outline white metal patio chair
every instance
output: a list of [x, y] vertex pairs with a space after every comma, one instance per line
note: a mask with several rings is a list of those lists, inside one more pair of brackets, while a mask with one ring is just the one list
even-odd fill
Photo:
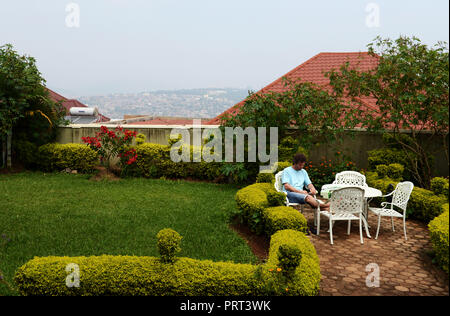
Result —
[[350, 188], [343, 188], [333, 191], [330, 198], [330, 207], [329, 211], [319, 211], [317, 221], [317, 235], [319, 235], [320, 227], [320, 216], [326, 216], [329, 220], [329, 232], [331, 245], [333, 245], [333, 225], [335, 221], [343, 220], [348, 221], [347, 235], [350, 235], [351, 223], [352, 220], [359, 220], [360, 240], [361, 244], [363, 244], [362, 226], [362, 216], [364, 204], [364, 190], [356, 187], [352, 187]]
[[286, 192], [283, 191], [283, 186], [282, 181], [283, 171], [279, 171], [275, 176], [275, 182], [274, 184], [276, 191], [284, 193], [286, 196], [286, 200], [285, 202], [286, 206], [290, 206], [292, 207], [296, 206], [300, 206], [300, 211], [303, 212], [303, 205], [302, 205], [298, 203], [292, 203], [288, 200]]
[[332, 184], [345, 184], [351, 186], [367, 186], [366, 179], [366, 177], [362, 174], [358, 172], [354, 171], [342, 171], [344, 172], [337, 173], [335, 179]]
[[[377, 231], [375, 239], [377, 239], [379, 232], [381, 221], [381, 216], [387, 216], [391, 217], [392, 230], [395, 232], [393, 217], [403, 218], [403, 224], [404, 234], [405, 240], [407, 240], [406, 229], [406, 210], [409, 199], [414, 186], [412, 182], [407, 181], [398, 183], [394, 191], [381, 197], [387, 197], [392, 195], [392, 202], [381, 202], [381, 208], [375, 208], [369, 207], [369, 210], [378, 216], [378, 224]], [[394, 209], [394, 206], [402, 210], [402, 214]]]

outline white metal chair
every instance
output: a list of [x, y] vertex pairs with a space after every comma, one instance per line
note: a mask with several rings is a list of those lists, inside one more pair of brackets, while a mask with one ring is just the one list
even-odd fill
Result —
[[360, 240], [361, 244], [363, 244], [362, 228], [362, 216], [364, 205], [364, 190], [356, 187], [349, 188], [344, 188], [333, 191], [330, 198], [330, 207], [329, 211], [319, 211], [317, 221], [317, 235], [319, 235], [320, 227], [320, 216], [322, 215], [328, 217], [329, 221], [329, 232], [331, 245], [333, 245], [333, 225], [334, 221], [343, 220], [349, 221], [348, 222], [347, 234], [350, 235], [351, 221], [354, 220], [359, 220]]
[[285, 202], [286, 206], [291, 206], [291, 207], [300, 205], [301, 211], [302, 213], [303, 211], [303, 205], [302, 205], [298, 203], [290, 203], [287, 197], [286, 191], [285, 193], [283, 190], [283, 186], [282, 181], [283, 171], [279, 171], [275, 176], [275, 182], [274, 184], [276, 191], [284, 193], [286, 196], [286, 200]]
[[[395, 232], [393, 217], [403, 218], [403, 224], [404, 234], [405, 240], [407, 240], [406, 229], [406, 210], [409, 199], [414, 186], [412, 182], [406, 181], [397, 184], [395, 190], [388, 194], [381, 197], [387, 197], [392, 195], [392, 202], [381, 202], [381, 208], [375, 208], [369, 207], [369, 210], [378, 216], [378, 224], [377, 231], [375, 239], [377, 239], [379, 232], [381, 221], [381, 216], [387, 216], [391, 217], [392, 230]], [[394, 206], [404, 211], [401, 213], [395, 210], [394, 211]]]
[[344, 171], [337, 174], [336, 175], [335, 179], [332, 184], [345, 184], [351, 186], [367, 186], [366, 179], [364, 175], [358, 172], [354, 171]]

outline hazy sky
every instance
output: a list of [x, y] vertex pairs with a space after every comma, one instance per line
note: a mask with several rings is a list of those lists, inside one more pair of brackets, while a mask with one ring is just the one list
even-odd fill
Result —
[[[256, 90], [266, 85], [320, 52], [366, 51], [366, 46], [378, 35], [397, 39], [398, 35], [418, 36], [424, 43], [432, 45], [440, 41], [449, 41], [449, 0], [387, 0], [383, 1], [347, 0], [318, 0], [314, 1], [292, 0], [76, 0], [0, 0], [0, 45], [11, 43], [21, 53], [36, 57], [39, 68], [47, 82], [47, 86], [69, 96], [95, 95], [119, 92], [137, 92], [161, 89], [228, 87], [244, 88]], [[79, 9], [79, 24], [77, 28], [76, 9], [69, 3], [75, 3]]]

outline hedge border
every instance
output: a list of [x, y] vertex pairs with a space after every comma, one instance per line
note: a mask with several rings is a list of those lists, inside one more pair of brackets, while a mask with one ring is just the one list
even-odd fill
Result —
[[436, 259], [439, 266], [448, 274], [449, 272], [449, 205], [448, 203], [442, 206], [443, 213], [431, 221], [428, 226], [430, 233], [430, 237], [433, 249], [436, 255]]
[[[165, 263], [161, 259], [153, 257], [119, 256], [63, 257], [35, 257], [17, 270], [14, 279], [21, 295], [56, 296], [79, 296], [114, 295], [191, 296], [243, 296], [292, 295], [299, 296], [316, 295], [319, 289], [320, 275], [319, 260], [314, 248], [308, 239], [303, 233], [293, 230], [281, 230], [272, 236], [268, 262], [262, 265], [240, 264], [229, 262], [213, 262], [209, 260], [199, 260], [188, 258], [177, 258], [171, 263]], [[285, 244], [293, 247], [301, 253], [300, 263], [290, 275], [279, 269], [278, 249]], [[72, 270], [66, 270], [69, 264], [77, 264], [79, 269], [79, 287], [67, 287], [66, 282]]]

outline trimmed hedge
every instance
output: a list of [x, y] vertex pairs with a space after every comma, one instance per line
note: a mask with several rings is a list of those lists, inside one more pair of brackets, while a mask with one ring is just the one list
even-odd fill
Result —
[[265, 231], [267, 235], [271, 235], [275, 233], [280, 230], [291, 229], [305, 233], [307, 232], [307, 222], [304, 216], [297, 210], [291, 207], [283, 206], [274, 207], [266, 208], [263, 212], [264, 219], [265, 225]]
[[430, 233], [431, 242], [434, 250], [436, 254], [437, 263], [441, 266], [443, 270], [449, 273], [449, 204], [442, 205], [443, 213], [431, 221], [428, 226]]
[[[407, 217], [411, 217], [427, 223], [442, 213], [442, 205], [448, 202], [448, 197], [441, 195], [435, 195], [432, 191], [417, 187], [414, 187], [407, 205]], [[380, 190], [385, 194], [389, 193], [388, 188], [389, 184], [397, 185], [398, 181], [386, 177], [381, 179], [378, 176], [377, 172], [366, 172], [366, 178], [367, 184]]]
[[[268, 261], [266, 265], [273, 268], [280, 266], [279, 257], [279, 250], [283, 245], [287, 245], [291, 247], [300, 249], [302, 253], [300, 263], [294, 275], [290, 275], [290, 282], [286, 283], [286, 288], [280, 290], [279, 292], [286, 291], [287, 287], [287, 294], [292, 295], [298, 295], [309, 296], [318, 294], [320, 279], [321, 279], [319, 259], [316, 250], [304, 233], [294, 230], [288, 229], [276, 232], [271, 238]], [[272, 271], [275, 273], [276, 269]]]
[[142, 175], [151, 178], [158, 178], [162, 177], [171, 178], [189, 178], [198, 179], [215, 180], [222, 176], [221, 169], [223, 164], [220, 162], [212, 162], [208, 163], [203, 160], [200, 162], [193, 162], [193, 157], [194, 147], [190, 146], [190, 162], [185, 162], [181, 161], [176, 163], [171, 160], [170, 155], [171, 145], [164, 145], [148, 143], [144, 143], [135, 147], [137, 155], [137, 165]]
[[259, 234], [264, 233], [269, 236], [279, 230], [290, 229], [294, 229], [305, 233], [307, 228], [305, 217], [298, 211], [290, 207], [282, 206], [276, 206], [285, 200], [285, 195], [276, 191], [273, 184], [265, 183], [255, 183], [242, 189], [237, 192], [236, 197], [237, 206], [241, 212], [241, 219], [249, 225], [253, 232]]
[[273, 186], [268, 183], [255, 183], [257, 184], [250, 185], [242, 189], [237, 192], [235, 198], [240, 214], [241, 219], [249, 225], [252, 231], [256, 233], [260, 234], [264, 231], [263, 214], [265, 208], [269, 207], [269, 203], [267, 197], [267, 192], [271, 191]]
[[77, 144], [73, 143], [67, 144], [50, 143], [40, 146], [38, 149], [36, 162], [39, 169], [46, 171], [59, 171], [68, 168], [84, 172], [92, 172], [94, 168], [99, 162], [99, 158], [97, 152], [83, 144]]
[[[64, 257], [37, 257], [29, 261], [17, 270], [14, 279], [21, 295], [82, 295], [86, 296], [109, 295], [196, 296], [212, 295], [216, 296], [271, 295], [316, 295], [319, 289], [320, 275], [319, 261], [315, 249], [304, 234], [293, 230], [283, 230], [272, 236], [268, 261], [265, 265], [237, 264], [230, 262], [213, 262], [209, 260], [198, 260], [187, 258], [178, 258], [172, 263], [165, 263], [158, 258], [152, 257], [120, 256]], [[274, 274], [273, 271], [281, 270], [278, 255], [281, 246], [284, 250], [288, 246], [301, 256], [300, 261], [298, 256], [294, 258], [282, 257], [283, 266], [295, 267], [289, 274], [284, 273]], [[79, 265], [79, 287], [67, 287], [66, 280], [70, 274], [65, 268], [72, 263]]]

